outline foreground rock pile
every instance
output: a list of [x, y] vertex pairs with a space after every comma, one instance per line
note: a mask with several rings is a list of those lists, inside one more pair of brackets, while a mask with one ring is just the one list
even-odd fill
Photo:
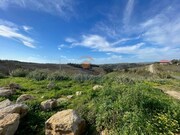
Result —
[[0, 135], [14, 135], [14, 134], [16, 131], [19, 125], [20, 118], [24, 117], [27, 113], [28, 111], [28, 106], [24, 104], [16, 104], [12, 103], [9, 99], [7, 99], [1, 102], [0, 103]]

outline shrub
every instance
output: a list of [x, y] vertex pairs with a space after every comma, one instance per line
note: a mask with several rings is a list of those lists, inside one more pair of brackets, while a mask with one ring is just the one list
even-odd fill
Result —
[[71, 79], [66, 75], [64, 74], [66, 73], [57, 71], [55, 72], [54, 72], [49, 75], [48, 76], [48, 80], [55, 81], [67, 80]]
[[0, 79], [5, 78], [5, 75], [2, 73], [0, 73]]
[[24, 77], [28, 75], [28, 70], [22, 69], [17, 69], [13, 70], [10, 74], [11, 76], [16, 77]]
[[36, 70], [29, 73], [28, 77], [35, 80], [39, 81], [47, 79], [48, 73], [50, 71], [43, 69], [45, 70]]
[[80, 82], [91, 81], [95, 83], [100, 81], [102, 78], [100, 75], [96, 76], [94, 75], [82, 74], [79, 74], [75, 75], [71, 78], [74, 80], [78, 82]]

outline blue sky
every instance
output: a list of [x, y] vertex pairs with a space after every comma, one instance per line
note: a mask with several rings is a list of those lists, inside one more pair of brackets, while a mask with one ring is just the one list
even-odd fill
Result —
[[162, 59], [169, 59], [180, 58], [180, 0], [37, 0], [0, 0], [0, 59], [6, 59], [32, 62], [51, 63], [66, 63], [70, 62], [75, 63], [79, 63], [83, 61], [82, 58], [91, 57], [93, 58], [92, 63], [100, 64], [105, 63], [138, 62], [158, 61]]

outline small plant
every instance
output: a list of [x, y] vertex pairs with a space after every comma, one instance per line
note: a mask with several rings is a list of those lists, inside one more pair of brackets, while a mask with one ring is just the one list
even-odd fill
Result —
[[28, 74], [28, 70], [23, 69], [19, 68], [21, 69], [16, 69], [11, 72], [10, 75], [14, 77], [26, 77]]

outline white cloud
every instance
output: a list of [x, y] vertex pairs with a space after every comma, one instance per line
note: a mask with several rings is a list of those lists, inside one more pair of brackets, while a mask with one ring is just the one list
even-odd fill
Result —
[[1, 19], [0, 24], [0, 36], [16, 40], [20, 42], [26, 46], [33, 48], [35, 48], [34, 43], [35, 41], [31, 38], [21, 33], [19, 28], [17, 27], [18, 26], [12, 23], [7, 21], [2, 21]]
[[129, 22], [130, 20], [130, 19], [134, 6], [134, 0], [128, 0], [124, 13], [124, 16], [123, 21], [126, 26]]
[[0, 3], [0, 8], [5, 10], [12, 7], [17, 6], [23, 8], [29, 9], [31, 10], [40, 11], [63, 17], [68, 18], [75, 15], [74, 11], [74, 7], [75, 3], [73, 0], [1, 0]]
[[143, 32], [142, 38], [146, 41], [152, 44], [154, 44], [164, 46], [180, 46], [180, 22], [180, 16], [179, 12], [175, 9], [171, 7], [172, 8], [166, 8], [159, 13], [149, 19], [148, 19], [140, 24], [140, 28]]
[[76, 42], [76, 40], [72, 38], [66, 38], [65, 40], [66, 42], [71, 43]]
[[23, 30], [27, 32], [33, 29], [31, 28], [33, 27], [28, 26], [24, 26], [26, 25], [22, 26], [22, 28], [25, 29]]
[[112, 42], [112, 43], [106, 40], [107, 39], [98, 35], [83, 35], [82, 38], [82, 40], [78, 42], [76, 41], [71, 43], [72, 46], [82, 46], [97, 50], [97, 51], [106, 52], [112, 52], [128, 54], [129, 53], [133, 53], [142, 46], [145, 44], [143, 43], [138, 43], [133, 45], [129, 45], [118, 47], [122, 44], [119, 43], [126, 41], [130, 39], [121, 39], [115, 42]]

